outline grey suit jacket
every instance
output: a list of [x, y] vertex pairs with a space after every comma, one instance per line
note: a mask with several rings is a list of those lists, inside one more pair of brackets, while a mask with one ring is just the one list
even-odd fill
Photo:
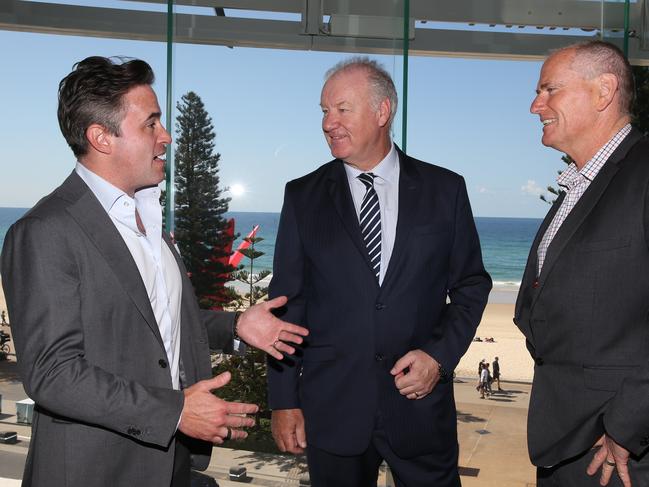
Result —
[[[2, 254], [2, 275], [21, 374], [26, 392], [36, 403], [32, 436], [23, 485], [90, 486], [161, 486], [170, 484], [175, 447], [174, 436], [183, 404], [183, 392], [173, 390], [165, 351], [144, 284], [127, 247], [108, 215], [83, 181], [74, 171], [61, 186], [43, 199], [8, 231]], [[220, 349], [231, 340], [232, 314], [203, 312], [199, 310], [191, 284], [178, 254], [170, 245], [180, 268], [182, 277], [181, 342], [181, 381], [184, 387], [211, 376], [208, 344]], [[211, 445], [197, 441], [194, 446], [199, 468], [207, 466]]]
[[515, 322], [526, 336], [528, 347], [536, 363], [528, 420], [528, 441], [531, 460], [537, 466], [551, 466], [588, 450], [604, 432], [635, 454], [643, 455], [649, 443], [649, 141], [634, 129], [611, 156], [564, 222], [549, 247], [541, 274], [537, 276], [537, 251], [539, 243], [562, 201], [557, 201], [544, 220], [532, 247], [516, 305]]

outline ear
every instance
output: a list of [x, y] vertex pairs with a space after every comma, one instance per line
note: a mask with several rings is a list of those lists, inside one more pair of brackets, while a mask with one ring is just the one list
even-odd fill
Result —
[[86, 138], [93, 149], [104, 154], [110, 154], [112, 151], [112, 142], [113, 136], [106, 127], [98, 124], [91, 124], [86, 130]]
[[378, 114], [378, 122], [380, 127], [383, 127], [387, 125], [390, 118], [391, 112], [391, 104], [389, 99], [385, 98], [379, 105]]
[[617, 76], [611, 73], [604, 73], [597, 77], [597, 96], [596, 107], [598, 111], [604, 111], [611, 105], [618, 91], [619, 82]]

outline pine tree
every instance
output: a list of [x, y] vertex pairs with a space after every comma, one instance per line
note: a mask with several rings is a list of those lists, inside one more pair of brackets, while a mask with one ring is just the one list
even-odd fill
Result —
[[177, 104], [178, 115], [176, 120], [175, 191], [175, 238], [202, 308], [217, 308], [230, 300], [228, 290], [223, 286], [234, 268], [228, 264], [229, 251], [234, 237], [228, 230], [228, 223], [224, 216], [227, 211], [230, 199], [222, 196], [224, 190], [219, 187], [219, 174], [218, 163], [221, 155], [213, 152], [215, 135], [213, 125], [201, 99], [196, 93], [189, 91]]

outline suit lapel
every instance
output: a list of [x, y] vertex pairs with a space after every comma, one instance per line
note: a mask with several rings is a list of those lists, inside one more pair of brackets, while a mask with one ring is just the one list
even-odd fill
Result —
[[632, 130], [629, 134], [612, 154], [564, 221], [548, 248], [546, 256], [540, 276], [539, 281], [542, 286], [564, 248], [596, 205], [619, 169], [619, 165], [624, 159], [631, 148], [642, 137], [638, 131]]
[[75, 172], [64, 182], [60, 189], [60, 195], [72, 203], [67, 210], [92, 241], [104, 258], [122, 286], [137, 308], [158, 341], [164, 347], [157, 323], [155, 319], [147, 292], [138, 269], [124, 241], [108, 215], [94, 195], [79, 176]]
[[332, 163], [329, 171], [328, 186], [328, 191], [329, 195], [346, 231], [367, 265], [370, 272], [372, 268], [364, 241], [363, 240], [357, 215], [355, 210], [347, 177], [342, 161], [337, 160]]
[[538, 263], [538, 248], [542, 238], [561, 205], [565, 197], [565, 193], [562, 193], [553, 203], [537, 231], [529, 253], [528, 258], [516, 303], [515, 310], [515, 316], [520, 317], [523, 295], [530, 287], [533, 281], [537, 279]]
[[417, 206], [420, 190], [420, 183], [415, 169], [408, 156], [397, 148], [400, 166], [399, 181], [399, 191], [398, 218], [394, 245], [393, 249], [383, 283], [383, 288], [387, 287], [397, 274], [397, 270], [401, 267], [401, 261], [405, 258], [411, 231], [416, 220], [418, 205]]

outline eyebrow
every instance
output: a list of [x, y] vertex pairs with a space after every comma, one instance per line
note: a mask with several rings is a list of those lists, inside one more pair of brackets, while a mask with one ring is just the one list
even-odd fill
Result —
[[147, 118], [145, 121], [148, 121], [154, 119], [160, 119], [162, 114], [160, 113], [162, 112], [152, 112]]

